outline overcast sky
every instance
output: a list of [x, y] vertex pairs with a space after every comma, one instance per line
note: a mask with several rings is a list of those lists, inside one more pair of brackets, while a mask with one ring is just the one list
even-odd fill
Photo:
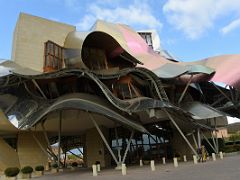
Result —
[[0, 5], [1, 9], [0, 14], [0, 58], [11, 59], [11, 54], [12, 34], [20, 11], [77, 26], [78, 30], [87, 30], [92, 26], [96, 19], [101, 19], [113, 22], [118, 22], [127, 24], [136, 30], [147, 29], [156, 29], [160, 35], [162, 46], [169, 51], [175, 56], [181, 60], [186, 61], [202, 59], [206, 57], [224, 54], [240, 54], [240, 48], [239, 44], [240, 36], [240, 0], [141, 0], [91, 0], [36, 0], [0, 0]]

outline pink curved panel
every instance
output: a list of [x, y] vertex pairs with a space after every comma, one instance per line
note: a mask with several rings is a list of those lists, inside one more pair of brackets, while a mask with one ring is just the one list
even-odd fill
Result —
[[[216, 82], [220, 82], [233, 86], [237, 88], [240, 88], [240, 55], [223, 55], [221, 56], [211, 57], [206, 59], [185, 63], [187, 62], [179, 62], [176, 64], [181, 65], [201, 65], [212, 68], [216, 71], [215, 73], [210, 80]], [[141, 66], [148, 68], [148, 69], [153, 70], [154, 70], [158, 68], [167, 63], [175, 63], [177, 62], [172, 62], [166, 59], [160, 55], [155, 53], [145, 42], [137, 33], [122, 26], [121, 26], [120, 30], [123, 32], [124, 36], [132, 55], [145, 64]], [[194, 79], [203, 79], [201, 78], [197, 78], [197, 77]]]
[[240, 88], [240, 54], [235, 54], [237, 55], [225, 55], [212, 57], [197, 61], [186, 63], [183, 64], [199, 64], [215, 69], [215, 71], [216, 71], [214, 75], [211, 79], [211, 81], [217, 82], [221, 82], [234, 87], [239, 88]]
[[[213, 69], [216, 71], [214, 75], [207, 78], [204, 76], [197, 76], [194, 81], [201, 80], [210, 80], [216, 82], [221, 82], [235, 87], [240, 89], [240, 55], [226, 55], [213, 57], [205, 59], [199, 61], [187, 62], [173, 62], [168, 60], [159, 54], [155, 53], [146, 43], [139, 34], [127, 26], [126, 25], [109, 23], [102, 21], [98, 21], [97, 24], [93, 30], [102, 31], [110, 35], [119, 42], [122, 48], [138, 60], [142, 62], [144, 65], [139, 65], [154, 71], [162, 66], [167, 63], [173, 63], [184, 66], [187, 65], [202, 65]], [[183, 80], [187, 80], [187, 75]]]

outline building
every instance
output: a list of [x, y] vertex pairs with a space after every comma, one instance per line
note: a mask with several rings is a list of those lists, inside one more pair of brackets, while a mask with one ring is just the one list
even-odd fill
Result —
[[[238, 70], [231, 72], [222, 68], [221, 63], [215, 64], [217, 60], [222, 59], [223, 64], [239, 64], [240, 55], [232, 55], [216, 57], [193, 63], [183, 63], [167, 59], [160, 53], [156, 53], [154, 39], [144, 32], [136, 32], [123, 24], [114, 24], [98, 20], [89, 32], [78, 32], [74, 26], [56, 22], [27, 14], [21, 13], [16, 26], [13, 39], [12, 60], [1, 63], [0, 94], [0, 125], [0, 154], [1, 158], [0, 169], [12, 166], [22, 167], [29, 164], [34, 167], [40, 164], [48, 166], [48, 159], [52, 159], [61, 166], [60, 157], [61, 151], [65, 153], [74, 148], [83, 148], [84, 166], [89, 167], [99, 161], [103, 167], [112, 166], [119, 166], [123, 163], [131, 164], [138, 163], [139, 159], [160, 161], [163, 156], [170, 160], [176, 155], [187, 155], [190, 159], [193, 154], [197, 155], [197, 148], [201, 147], [201, 141], [210, 137], [212, 133], [216, 128], [227, 125], [226, 112], [240, 118], [239, 111], [235, 110], [239, 102], [239, 82]], [[220, 81], [230, 85], [231, 89], [225, 89], [211, 82]], [[57, 155], [51, 150], [51, 145], [57, 142], [59, 146]], [[17, 128], [10, 123], [10, 120], [17, 122]], [[145, 36], [149, 43], [147, 44], [141, 36]], [[213, 150], [218, 153], [218, 147], [214, 146]], [[12, 156], [11, 160], [7, 157]]]

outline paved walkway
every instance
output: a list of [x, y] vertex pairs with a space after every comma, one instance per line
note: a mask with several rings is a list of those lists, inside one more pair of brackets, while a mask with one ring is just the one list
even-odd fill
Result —
[[200, 163], [194, 166], [193, 162], [179, 163], [179, 167], [174, 168], [172, 163], [165, 165], [156, 165], [156, 171], [152, 172], [150, 169], [150, 166], [136, 167], [129, 167], [127, 171], [127, 176], [121, 176], [121, 171], [117, 170], [109, 169], [104, 170], [96, 177], [92, 177], [91, 171], [87, 170], [79, 170], [75, 171], [61, 172], [57, 174], [53, 174], [45, 175], [36, 179], [47, 180], [52, 180], [54, 179], [63, 180], [67, 179], [72, 180], [78, 179], [89, 180], [146, 180], [162, 180], [160, 179], [167, 180], [200, 180], [240, 180], [240, 155], [236, 155], [238, 156], [226, 157], [225, 156], [224, 160], [217, 159], [214, 163], [213, 161], [209, 161], [205, 163]]

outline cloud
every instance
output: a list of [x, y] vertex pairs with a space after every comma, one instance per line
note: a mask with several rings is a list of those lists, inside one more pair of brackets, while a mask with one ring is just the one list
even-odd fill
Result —
[[220, 31], [223, 35], [227, 34], [236, 29], [240, 27], [240, 18], [237, 19], [231, 22], [220, 30]]
[[144, 1], [140, 3], [137, 1], [133, 1], [133, 2], [126, 6], [122, 5], [127, 3], [120, 3], [114, 7], [110, 7], [108, 3], [105, 4], [101, 3], [96, 3], [89, 4], [89, 8], [87, 10], [87, 15], [86, 15], [75, 25], [81, 30], [86, 30], [90, 28], [92, 26], [96, 19], [106, 20], [107, 21], [117, 23], [121, 23], [129, 25], [139, 29], [157, 29], [159, 30], [162, 26], [161, 22], [153, 15], [151, 7], [148, 5], [147, 1]]
[[167, 18], [167, 21], [172, 25], [178, 30], [183, 31], [186, 36], [191, 39], [196, 39], [200, 37], [208, 30], [214, 27], [216, 21], [224, 16], [231, 15], [240, 16], [239, 10], [240, 6], [240, 0], [211, 0], [168, 0], [163, 7], [163, 11]]
[[76, 12], [82, 11], [82, 3], [81, 2], [83, 1], [75, 0], [63, 0], [65, 1], [59, 0], [59, 3], [62, 3], [63, 2], [65, 6], [66, 7], [71, 10], [71, 11]]
[[77, 4], [78, 6], [78, 0], [64, 0], [64, 2], [67, 7], [72, 8], [76, 6]]

